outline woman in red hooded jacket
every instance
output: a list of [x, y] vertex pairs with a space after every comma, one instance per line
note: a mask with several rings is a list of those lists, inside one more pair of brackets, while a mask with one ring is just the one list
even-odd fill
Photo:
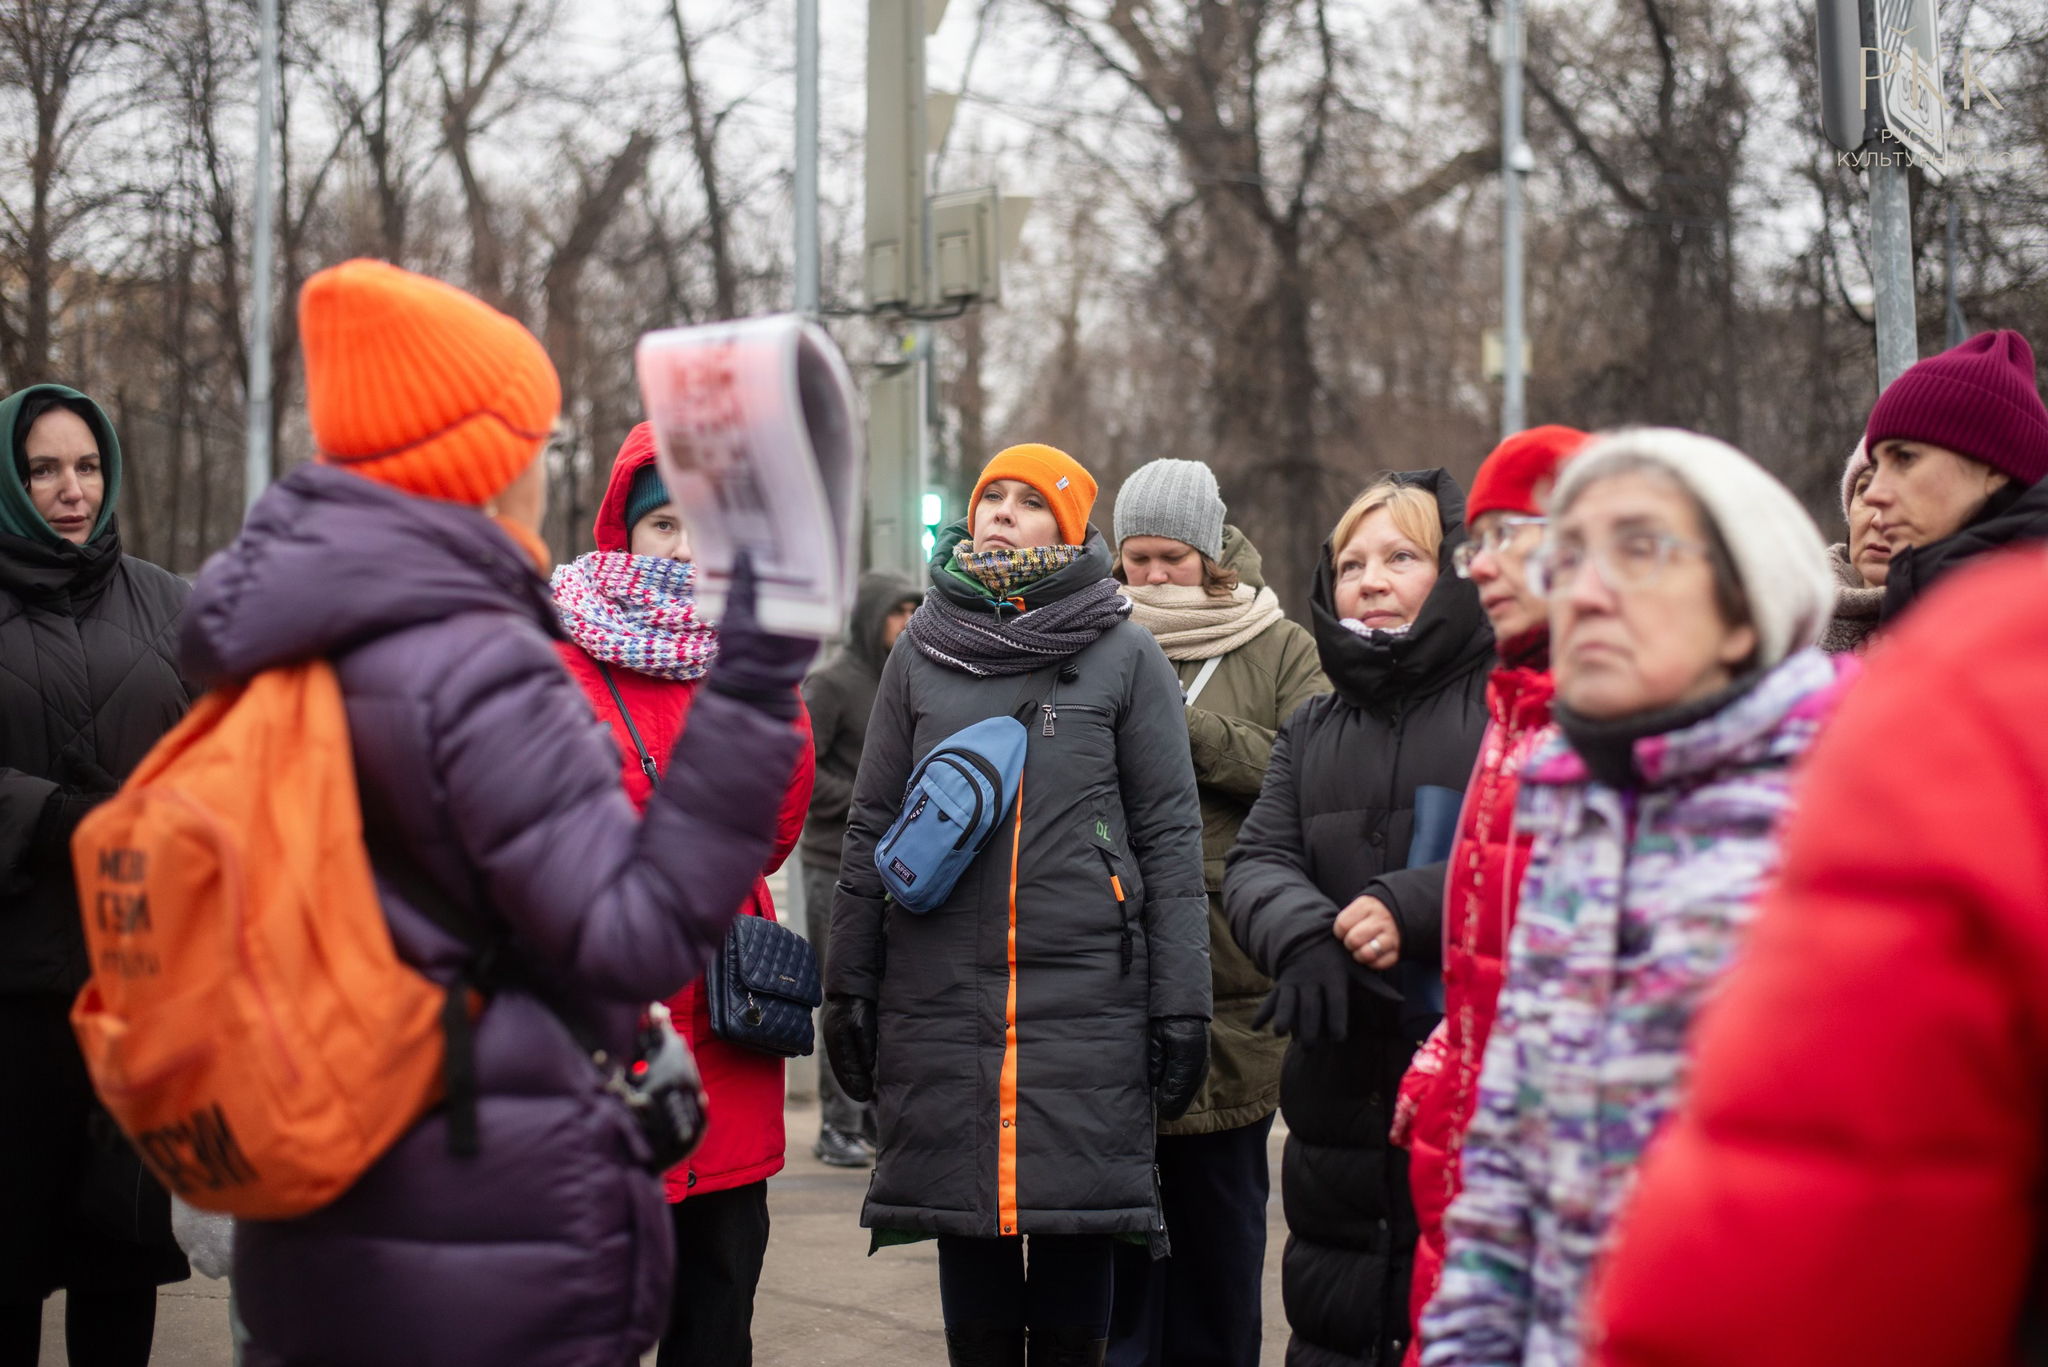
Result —
[[[1411, 1326], [1419, 1328], [1421, 1314], [1441, 1280], [1445, 1247], [1444, 1215], [1461, 1186], [1460, 1147], [1476, 1107], [1478, 1079], [1506, 968], [1506, 946], [1531, 845], [1529, 836], [1514, 829], [1519, 770], [1534, 737], [1549, 725], [1552, 691], [1547, 604], [1526, 585], [1523, 563], [1542, 537], [1542, 509], [1561, 464], [1587, 440], [1587, 434], [1568, 427], [1544, 426], [1509, 436], [1482, 463], [1467, 503], [1468, 539], [1456, 554], [1455, 568], [1476, 584], [1496, 636], [1499, 661], [1486, 687], [1489, 724], [1464, 802], [1446, 877], [1443, 957], [1445, 1017], [1417, 1055], [1401, 1085], [1393, 1138], [1410, 1150], [1409, 1179], [1420, 1231], [1410, 1292]], [[1406, 1367], [1420, 1363], [1420, 1332], [1410, 1334]]]
[[[621, 751], [623, 784], [635, 804], [645, 806], [655, 783], [643, 764], [641, 745], [658, 773], [685, 726], [698, 683], [717, 655], [717, 629], [696, 615], [688, 533], [659, 476], [651, 426], [635, 426], [619, 452], [594, 527], [597, 550], [556, 569], [552, 586], [569, 642], [558, 649]], [[669, 1325], [659, 1347], [657, 1367], [750, 1363], [753, 1302], [770, 1231], [766, 1183], [784, 1165], [784, 1062], [779, 1058], [715, 1038], [700, 979], [667, 1003], [703, 1074], [709, 1125], [701, 1148], [665, 1177], [678, 1254]], [[776, 918], [765, 877], [781, 865], [798, 841], [813, 787], [814, 765], [807, 715], [796, 720], [806, 742], [785, 793], [770, 861], [742, 913]]]

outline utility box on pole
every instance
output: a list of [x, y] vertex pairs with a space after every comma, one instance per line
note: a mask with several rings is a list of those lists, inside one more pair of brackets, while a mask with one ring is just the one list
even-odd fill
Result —
[[922, 564], [922, 480], [918, 456], [923, 415], [919, 367], [912, 362], [881, 371], [868, 385], [869, 500], [867, 509], [868, 567], [913, 575], [914, 581]]
[[925, 20], [923, 0], [869, 0], [866, 166], [865, 295], [870, 308], [913, 306], [921, 296], [925, 262], [925, 170], [929, 144], [925, 104]]
[[1001, 261], [1015, 249], [1022, 222], [1032, 202], [1029, 197], [1003, 196], [994, 186], [977, 189], [937, 194], [931, 200], [932, 233], [935, 245], [935, 292], [938, 302], [951, 304], [966, 300], [993, 305], [1001, 300]]
[[869, 0], [869, 22], [865, 189], [865, 297], [871, 309], [921, 310], [930, 307], [927, 161], [936, 140], [950, 119], [956, 96], [931, 97], [926, 90], [925, 41], [943, 16], [946, 0]]

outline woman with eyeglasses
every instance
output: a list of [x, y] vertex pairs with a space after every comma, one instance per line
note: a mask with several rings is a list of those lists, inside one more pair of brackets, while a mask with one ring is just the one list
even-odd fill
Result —
[[1645, 1147], [1680, 1095], [1685, 1034], [1704, 998], [1728, 966], [1779, 853], [1778, 823], [1790, 805], [1791, 770], [1835, 701], [1839, 660], [1814, 648], [1833, 608], [1833, 587], [1822, 537], [1789, 491], [1744, 455], [1713, 439], [1669, 429], [1637, 429], [1595, 440], [1563, 469], [1544, 543], [1529, 563], [1531, 588], [1548, 599], [1558, 734], [1541, 739], [1521, 772], [1518, 822], [1535, 836], [1495, 1029], [1486, 1049], [1476, 1113], [1463, 1147], [1464, 1189], [1448, 1211], [1444, 1281], [1423, 1316], [1424, 1365], [1571, 1367], [1582, 1355], [1581, 1300]]
[[[1547, 603], [1529, 588], [1526, 561], [1543, 536], [1543, 508], [1563, 462], [1589, 438], [1570, 427], [1544, 426], [1510, 436], [1491, 453], [1476, 474], [1466, 508], [1468, 539], [1453, 552], [1454, 569], [1473, 583], [1494, 632], [1497, 660], [1486, 687], [1487, 729], [1461, 811], [1449, 865], [1443, 909], [1444, 1019], [1417, 1054], [1400, 1088], [1392, 1138], [1409, 1151], [1409, 1179], [1420, 1233], [1409, 1303], [1411, 1324], [1418, 1322], [1441, 1277], [1444, 1249], [1443, 1216], [1459, 1185], [1459, 1147], [1477, 1102], [1477, 1083], [1505, 967], [1506, 943], [1530, 843], [1514, 824], [1518, 774], [1532, 741], [1549, 725], [1551, 689]], [[1420, 1362], [1420, 1339], [1410, 1336], [1406, 1362]]]
[[1264, 783], [1227, 859], [1223, 899], [1234, 937], [1275, 985], [1254, 1022], [1290, 1036], [1281, 1071], [1280, 1104], [1288, 1129], [1281, 1179], [1289, 1238], [1283, 1257], [1283, 1296], [1292, 1332], [1289, 1361], [1361, 1367], [1390, 1367], [1400, 1361], [1409, 1337], [1408, 1295], [1416, 1234], [1404, 1153], [1389, 1141], [1395, 1094], [1416, 1046], [1436, 1023], [1428, 989], [1440, 956], [1445, 859], [1413, 858], [1418, 811], [1433, 788], [1451, 812], [1472, 771], [1486, 723], [1484, 692], [1494, 641], [1473, 585], [1451, 571], [1465, 532], [1464, 498], [1447, 471], [1429, 470], [1386, 476], [1353, 501], [1324, 550], [1312, 594], [1312, 622], [1321, 664], [1335, 691], [1303, 703], [1275, 734]]

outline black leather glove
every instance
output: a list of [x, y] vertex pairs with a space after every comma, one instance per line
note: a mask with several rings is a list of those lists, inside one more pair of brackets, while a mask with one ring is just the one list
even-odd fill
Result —
[[842, 994], [829, 995], [822, 1009], [822, 1027], [828, 1058], [842, 1089], [852, 1101], [864, 1103], [872, 1100], [875, 1092], [875, 1070], [878, 1047], [877, 1003], [872, 999]]
[[1152, 1018], [1149, 1044], [1150, 1078], [1160, 1119], [1177, 1120], [1188, 1111], [1206, 1076], [1209, 1064], [1209, 1022], [1199, 1017], [1176, 1016]]
[[1359, 973], [1350, 954], [1333, 934], [1318, 934], [1288, 951], [1275, 978], [1275, 985], [1252, 1022], [1255, 1029], [1271, 1023], [1276, 1033], [1288, 1035], [1305, 1044], [1344, 1042], [1348, 1033], [1350, 990]]
[[761, 628], [757, 615], [758, 583], [748, 551], [741, 549], [736, 560], [726, 608], [719, 626], [719, 658], [707, 676], [707, 685], [715, 691], [750, 703], [769, 713], [793, 720], [798, 713], [797, 689], [818, 652], [817, 640], [771, 634]]

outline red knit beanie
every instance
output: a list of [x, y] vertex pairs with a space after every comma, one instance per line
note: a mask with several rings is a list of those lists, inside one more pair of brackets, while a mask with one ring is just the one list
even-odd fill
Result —
[[1546, 425], [1516, 433], [1503, 440], [1482, 464], [1475, 477], [1466, 504], [1467, 526], [1488, 511], [1501, 511], [1523, 514], [1540, 514], [1538, 493], [1546, 493], [1564, 462], [1590, 439], [1589, 434], [1566, 426]]
[[1913, 440], [1945, 448], [1980, 461], [2030, 487], [2048, 474], [2048, 409], [2038, 392], [2032, 348], [2020, 333], [2009, 329], [1983, 333], [1951, 349], [1913, 365], [1886, 388], [1871, 412], [1864, 440], [1872, 453], [1887, 439]]

